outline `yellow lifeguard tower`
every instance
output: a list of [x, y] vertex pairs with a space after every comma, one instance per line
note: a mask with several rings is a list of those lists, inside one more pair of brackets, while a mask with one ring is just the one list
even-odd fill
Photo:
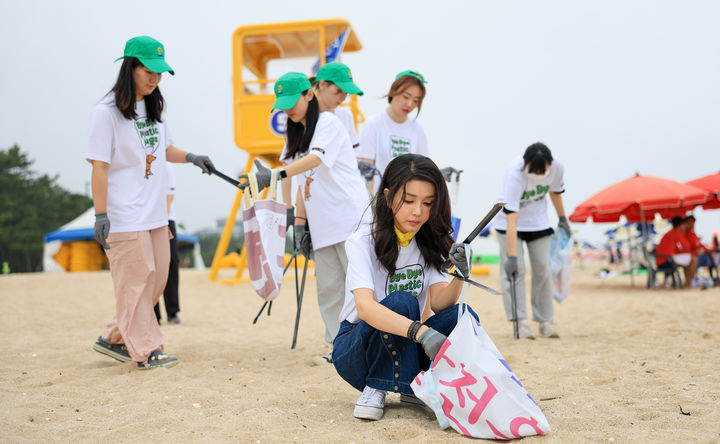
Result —
[[[280, 164], [279, 158], [284, 144], [284, 135], [287, 118], [283, 110], [270, 111], [274, 102], [274, 83], [278, 77], [288, 71], [304, 72], [310, 75], [326, 62], [327, 58], [339, 59], [340, 53], [359, 51], [362, 47], [349, 22], [344, 19], [324, 19], [320, 20], [241, 26], [233, 32], [234, 136], [236, 145], [249, 154], [243, 173], [249, 172], [255, 159], [260, 159], [274, 167]], [[242, 191], [238, 190], [215, 253], [210, 272], [210, 280], [228, 284], [249, 281], [241, 276], [247, 264], [244, 246], [235, 267], [235, 276], [230, 279], [217, 279], [221, 263], [226, 254], [242, 198]], [[349, 103], [356, 125], [365, 120], [357, 104], [357, 96], [352, 95]]]

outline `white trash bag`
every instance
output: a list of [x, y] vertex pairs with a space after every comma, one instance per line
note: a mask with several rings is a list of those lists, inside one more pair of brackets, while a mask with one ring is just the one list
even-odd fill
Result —
[[244, 192], [245, 206], [243, 213], [244, 241], [246, 250], [247, 266], [253, 288], [260, 297], [266, 300], [273, 300], [278, 296], [282, 282], [286, 236], [286, 204], [277, 201], [276, 170], [272, 170], [269, 198], [260, 200], [255, 175], [251, 173], [247, 174], [250, 186], [246, 187]]
[[573, 241], [572, 236], [567, 235], [562, 229], [558, 229], [551, 237], [550, 262], [552, 276], [553, 292], [553, 297], [559, 302], [565, 300], [569, 294], [573, 266], [571, 257], [572, 253]]
[[440, 426], [444, 429], [449, 426], [464, 435], [479, 438], [505, 440], [549, 433], [550, 429], [548, 422], [541, 410], [519, 381], [486, 332], [469, 312], [465, 311], [454, 329], [438, 353], [429, 370], [420, 372], [411, 385], [415, 395], [434, 411]]

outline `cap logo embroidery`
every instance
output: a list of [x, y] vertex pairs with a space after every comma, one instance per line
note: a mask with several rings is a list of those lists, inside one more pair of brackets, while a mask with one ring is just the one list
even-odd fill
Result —
[[283, 87], [282, 84], [279, 84], [277, 88], [278, 95], [279, 94], [283, 93], [282, 92]]
[[352, 79], [352, 75], [350, 70], [348, 70], [348, 76], [351, 80]]
[[163, 51], [162, 47], [158, 46], [157, 50], [158, 54], [158, 56], [162, 57]]

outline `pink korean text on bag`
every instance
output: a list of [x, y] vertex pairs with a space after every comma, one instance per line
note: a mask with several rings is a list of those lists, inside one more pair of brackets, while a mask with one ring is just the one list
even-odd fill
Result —
[[284, 258], [286, 226], [286, 205], [276, 200], [277, 191], [276, 182], [276, 170], [272, 170], [270, 193], [269, 199], [258, 200], [259, 196], [255, 174], [248, 174], [249, 186], [244, 189], [245, 208], [243, 212], [244, 239], [246, 250], [248, 269], [252, 285], [258, 295], [265, 300], [273, 300], [278, 296], [282, 281]]
[[465, 310], [456, 326], [438, 353], [429, 370], [420, 372], [411, 385], [415, 395], [433, 409], [440, 425], [444, 429], [450, 426], [461, 434], [472, 437], [490, 439], [511, 439], [548, 433], [550, 429], [547, 419], [517, 378], [486, 332], [469, 312]]

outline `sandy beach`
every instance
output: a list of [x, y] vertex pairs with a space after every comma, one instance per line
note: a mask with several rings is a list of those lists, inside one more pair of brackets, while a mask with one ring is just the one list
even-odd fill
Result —
[[[182, 325], [162, 325], [168, 353], [176, 354], [182, 362], [176, 367], [143, 372], [94, 352], [91, 347], [115, 309], [109, 272], [0, 275], [0, 349], [5, 357], [0, 365], [0, 443], [47, 442], [342, 442], [471, 442], [451, 429], [441, 430], [431, 413], [400, 406], [398, 394], [389, 395], [384, 418], [374, 423], [355, 419], [351, 413], [358, 393], [340, 378], [330, 364], [317, 365], [311, 357], [328, 352], [315, 297], [315, 280], [309, 280], [296, 350], [290, 348], [296, 306], [294, 285], [287, 281], [269, 317], [264, 315], [255, 326], [251, 323], [262, 302], [248, 283], [230, 286], [209, 282], [207, 271], [181, 270], [180, 290]], [[525, 438], [529, 442], [720, 442], [720, 290], [645, 290], [638, 278], [633, 289], [627, 276], [601, 280], [590, 270], [575, 270], [570, 297], [556, 308], [556, 324], [562, 338], [513, 341], [511, 324], [504, 320], [501, 298], [472, 288], [470, 302], [490, 336], [551, 423], [552, 432], [542, 437]], [[498, 288], [497, 267], [478, 281]]]

